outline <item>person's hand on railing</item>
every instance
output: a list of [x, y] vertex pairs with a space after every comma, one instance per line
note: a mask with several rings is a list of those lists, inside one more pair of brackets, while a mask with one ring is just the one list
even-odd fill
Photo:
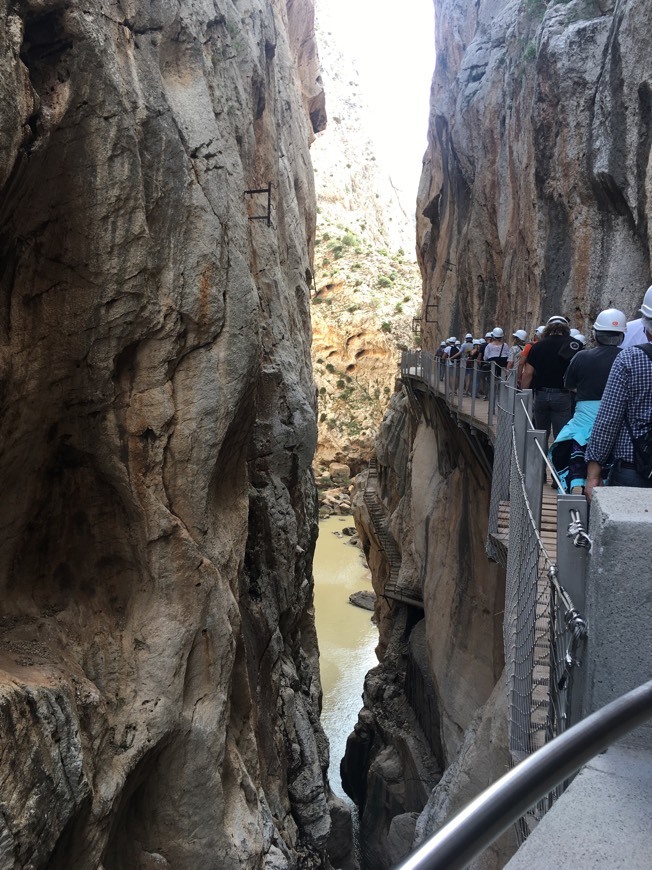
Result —
[[603, 486], [601, 467], [599, 463], [594, 461], [589, 461], [587, 468], [587, 474], [585, 488], [585, 495], [588, 501], [591, 501], [594, 488]]

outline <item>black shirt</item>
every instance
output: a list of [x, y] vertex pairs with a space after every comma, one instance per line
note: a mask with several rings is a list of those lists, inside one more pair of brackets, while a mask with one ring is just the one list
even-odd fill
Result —
[[578, 402], [582, 401], [601, 400], [613, 362], [620, 351], [619, 347], [602, 345], [589, 350], [581, 351], [574, 356], [568, 367], [564, 381], [566, 387], [577, 391], [576, 398]]
[[568, 336], [554, 335], [543, 339], [533, 345], [527, 356], [526, 363], [531, 365], [535, 370], [535, 375], [532, 387], [536, 390], [543, 387], [548, 388], [564, 389], [564, 376], [569, 363], [567, 359], [563, 359], [558, 352], [568, 343]]

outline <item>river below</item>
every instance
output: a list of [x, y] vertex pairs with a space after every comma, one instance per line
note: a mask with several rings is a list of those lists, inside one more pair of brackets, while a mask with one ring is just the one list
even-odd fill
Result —
[[320, 651], [320, 665], [323, 695], [322, 723], [330, 744], [329, 781], [333, 792], [350, 803], [342, 788], [339, 767], [345, 751], [346, 741], [357, 720], [357, 715], [362, 706], [361, 698], [365, 674], [378, 663], [374, 650], [378, 640], [378, 632], [371, 620], [372, 612], [349, 604], [349, 595], [360, 590], [371, 590], [371, 578], [360, 549], [350, 543], [350, 537], [337, 535], [343, 528], [354, 525], [351, 517], [336, 516], [321, 521], [314, 561], [315, 593], [315, 618]]

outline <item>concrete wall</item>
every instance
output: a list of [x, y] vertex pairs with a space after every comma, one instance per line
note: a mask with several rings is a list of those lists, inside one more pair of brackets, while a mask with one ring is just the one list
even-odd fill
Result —
[[[652, 515], [652, 490], [614, 487], [601, 489], [594, 493], [588, 530], [594, 542], [588, 565], [586, 608], [589, 632], [585, 657], [585, 675], [583, 715], [588, 715], [629, 690], [650, 679], [652, 675]], [[647, 723], [624, 739], [625, 744], [650, 746], [652, 735], [652, 723]]]

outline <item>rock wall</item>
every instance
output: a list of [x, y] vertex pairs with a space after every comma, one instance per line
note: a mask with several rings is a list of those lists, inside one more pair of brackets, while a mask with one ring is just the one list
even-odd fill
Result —
[[[0, 529], [0, 723], [1, 804], [0, 867], [208, 868], [325, 866], [329, 830], [328, 747], [318, 720], [321, 696], [313, 618], [311, 560], [317, 529], [311, 462], [316, 441], [315, 396], [309, 353], [309, 305], [316, 208], [308, 143], [325, 121], [313, 34], [312, 0], [116, 3], [0, 2]], [[248, 218], [267, 214], [267, 194], [246, 193], [271, 184], [271, 221]]]
[[507, 328], [532, 328], [553, 313], [565, 313], [585, 335], [599, 309], [615, 304], [633, 317], [650, 279], [650, 196], [652, 192], [652, 39], [646, 24], [650, 7], [646, 0], [571, 0], [564, 2], [497, 0], [444, 0], [436, 5], [437, 64], [432, 86], [429, 144], [419, 194], [417, 235], [426, 302], [431, 305], [424, 346], [432, 346], [451, 333], [490, 328], [497, 322]]
[[[371, 868], [390, 868], [408, 853], [414, 841], [417, 818], [429, 806], [431, 790], [469, 742], [461, 767], [467, 795], [481, 790], [487, 784], [487, 770], [504, 769], [507, 758], [504, 739], [488, 743], [486, 737], [503, 734], [499, 722], [480, 730], [474, 724], [479, 710], [489, 703], [503, 669], [502, 628], [504, 573], [499, 566], [489, 563], [485, 554], [490, 481], [476, 451], [482, 450], [487, 461], [491, 458], [491, 445], [461, 429], [441, 404], [428, 396], [412, 397], [404, 389], [393, 397], [376, 443], [379, 471], [378, 491], [389, 516], [389, 525], [401, 555], [399, 583], [422, 594], [424, 611], [382, 597], [390, 569], [363, 501], [364, 476], [360, 476], [354, 511], [378, 596], [379, 652], [382, 662], [367, 678], [358, 725], [349, 743], [343, 768], [351, 777], [346, 789], [362, 808], [361, 828]], [[418, 776], [425, 787], [420, 790], [411, 781], [408, 795], [400, 790], [408, 787], [395, 768], [406, 777]], [[478, 766], [476, 757], [486, 755], [486, 764]], [[390, 758], [398, 759], [394, 766], [384, 764]], [[407, 726], [411, 740], [403, 737]]]

